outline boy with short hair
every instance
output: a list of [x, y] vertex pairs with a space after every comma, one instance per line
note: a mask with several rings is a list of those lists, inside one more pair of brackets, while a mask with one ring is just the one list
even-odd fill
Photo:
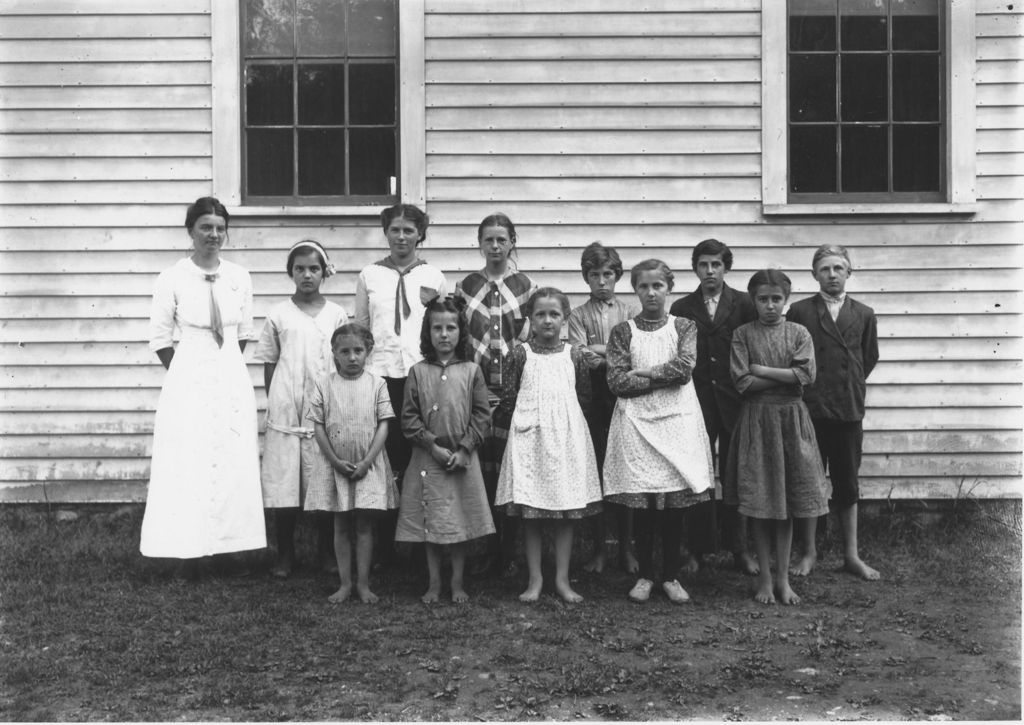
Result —
[[[590, 297], [588, 301], [572, 310], [568, 320], [568, 339], [571, 344], [578, 345], [588, 351], [587, 360], [590, 367], [593, 396], [593, 411], [591, 417], [591, 433], [599, 469], [603, 469], [609, 426], [616, 399], [609, 389], [607, 383], [606, 346], [612, 327], [639, 314], [637, 306], [628, 306], [616, 298], [614, 290], [616, 282], [624, 275], [621, 260], [615, 249], [594, 241], [581, 254], [581, 273], [590, 288]], [[627, 573], [637, 573], [639, 566], [632, 545], [632, 510], [607, 503], [605, 508], [614, 512], [618, 526], [620, 563]], [[603, 513], [594, 517], [594, 555], [584, 567], [587, 572], [602, 573], [605, 561], [606, 524]]]
[[[876, 318], [872, 309], [845, 294], [846, 283], [853, 271], [848, 251], [842, 246], [825, 244], [816, 249], [812, 262], [812, 273], [821, 288], [818, 294], [793, 304], [787, 315], [788, 320], [799, 323], [808, 329], [814, 342], [817, 373], [815, 382], [804, 389], [803, 397], [811, 415], [821, 456], [832, 483], [832, 502], [836, 507], [844, 541], [844, 569], [867, 580], [879, 580], [879, 572], [866, 564], [859, 556], [857, 529], [859, 490], [858, 473], [861, 462], [865, 406], [866, 380], [879, 360]], [[809, 574], [817, 560], [815, 540], [816, 518], [807, 518], [803, 532], [805, 550], [802, 558], [792, 572], [797, 575]]]
[[[758, 318], [752, 302], [746, 293], [734, 290], [725, 283], [725, 276], [732, 268], [733, 254], [727, 245], [716, 239], [704, 239], [693, 250], [691, 260], [693, 272], [701, 282], [693, 293], [673, 303], [669, 314], [693, 320], [697, 327], [697, 356], [692, 378], [701, 407], [713, 455], [719, 463], [720, 474], [728, 455], [729, 447], [741, 404], [741, 397], [732, 384], [729, 370], [732, 334], [735, 329]], [[736, 567], [749, 574], [758, 574], [757, 564], [746, 548], [746, 521], [734, 507], [724, 509], [723, 536], [733, 554]], [[692, 532], [688, 548], [698, 555], [704, 553], [700, 542], [713, 542], [718, 533], [714, 529], [716, 501], [691, 507], [687, 519], [687, 530]], [[701, 520], [713, 522], [709, 526], [700, 527]]]

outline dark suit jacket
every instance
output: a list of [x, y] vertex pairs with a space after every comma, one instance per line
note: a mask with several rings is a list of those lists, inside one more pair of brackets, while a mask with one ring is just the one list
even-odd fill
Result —
[[800, 324], [808, 329], [814, 342], [817, 376], [814, 383], [804, 389], [804, 400], [813, 418], [847, 421], [863, 420], [865, 409], [866, 380], [879, 360], [876, 318], [871, 308], [847, 296], [836, 321], [831, 320], [825, 301], [818, 294], [790, 305], [786, 319]]
[[729, 371], [732, 333], [737, 328], [756, 319], [757, 315], [749, 295], [724, 285], [713, 321], [709, 318], [700, 286], [696, 291], [677, 301], [670, 308], [670, 314], [693, 320], [697, 328], [697, 355], [692, 377], [705, 420], [709, 432], [718, 432], [720, 426], [731, 433], [737, 419], [741, 403], [740, 395], [733, 386]]

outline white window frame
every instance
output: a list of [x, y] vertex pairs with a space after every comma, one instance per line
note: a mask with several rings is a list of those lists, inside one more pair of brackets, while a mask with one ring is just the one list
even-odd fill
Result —
[[[212, 72], [212, 136], [213, 192], [231, 210], [232, 216], [362, 216], [379, 214], [380, 205], [354, 205], [320, 206], [313, 205], [267, 206], [242, 206], [242, 179], [240, 37], [240, 0], [211, 0]], [[402, 0], [398, 2], [399, 26], [399, 196], [402, 203], [425, 206], [425, 159], [424, 0]]]
[[976, 211], [975, 11], [974, 3], [944, 0], [946, 16], [946, 93], [945, 105], [946, 141], [945, 150], [947, 168], [945, 202], [790, 203], [788, 193], [788, 136], [787, 129], [788, 95], [787, 62], [788, 3], [783, 0], [763, 0], [762, 9], [762, 206], [764, 215], [872, 214], [968, 214]]

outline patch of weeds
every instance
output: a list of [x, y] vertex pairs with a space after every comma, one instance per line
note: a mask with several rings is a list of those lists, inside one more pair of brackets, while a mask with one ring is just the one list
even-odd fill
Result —
[[616, 702], [598, 702], [593, 705], [593, 709], [596, 714], [601, 717], [610, 720], [627, 720], [631, 719], [630, 714], [628, 709], [620, 703]]

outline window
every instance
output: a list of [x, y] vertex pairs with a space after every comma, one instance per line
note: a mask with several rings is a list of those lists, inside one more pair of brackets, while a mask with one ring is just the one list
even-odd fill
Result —
[[398, 200], [422, 204], [425, 190], [423, 19], [423, 3], [392, 0], [218, 0], [211, 4], [213, 53], [213, 192], [243, 215], [311, 215], [365, 214]]
[[294, 203], [332, 202], [363, 196], [368, 203], [393, 200], [397, 187], [397, 22], [395, 0], [245, 0], [243, 7], [242, 46], [243, 99], [243, 202], [254, 200]]
[[[973, 75], [955, 70], [973, 62], [973, 12], [950, 0], [791, 0], [763, 5], [764, 45], [763, 119], [764, 197], [766, 213], [969, 211], [956, 205], [973, 200]], [[969, 138], [955, 133], [970, 127]], [[967, 47], [957, 47], [953, 37]]]

